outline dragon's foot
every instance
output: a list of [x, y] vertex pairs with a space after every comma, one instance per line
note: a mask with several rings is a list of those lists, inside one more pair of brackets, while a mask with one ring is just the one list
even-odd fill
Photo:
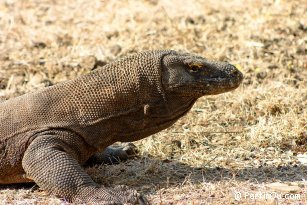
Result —
[[135, 156], [138, 151], [136, 146], [132, 143], [123, 143], [119, 145], [112, 145], [108, 147], [101, 153], [97, 153], [90, 158], [86, 163], [86, 166], [92, 166], [96, 164], [116, 164], [122, 161], [126, 161], [129, 157]]
[[130, 189], [126, 186], [118, 186], [114, 188], [98, 187], [99, 188], [87, 187], [84, 191], [84, 189], [80, 190], [80, 194], [73, 200], [76, 203], [97, 204], [109, 205], [120, 204], [133, 204], [148, 205], [149, 203], [145, 197], [136, 191], [132, 189]]

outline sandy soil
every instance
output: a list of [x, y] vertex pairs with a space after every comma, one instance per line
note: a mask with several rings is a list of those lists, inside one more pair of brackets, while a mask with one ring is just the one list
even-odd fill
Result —
[[[0, 98], [7, 99], [70, 79], [87, 73], [98, 66], [130, 53], [151, 49], [169, 49], [189, 51], [209, 58], [230, 61], [246, 74], [242, 86], [233, 92], [215, 96], [202, 97], [188, 114], [171, 128], [148, 138], [137, 142], [139, 153], [135, 158], [117, 165], [101, 165], [86, 170], [99, 183], [110, 186], [124, 184], [143, 192], [153, 204], [307, 204], [306, 192], [307, 168], [307, 94], [306, 90], [307, 64], [306, 52], [307, 48], [307, 5], [305, 1], [295, 0], [245, 0], [193, 0], [189, 1], [161, 0], [88, 1], [84, 0], [28, 0], [24, 1], [10, 0], [1, 0], [0, 5]], [[18, 186], [1, 186], [0, 191], [0, 204], [68, 204], [65, 200], [50, 196], [33, 184]]]

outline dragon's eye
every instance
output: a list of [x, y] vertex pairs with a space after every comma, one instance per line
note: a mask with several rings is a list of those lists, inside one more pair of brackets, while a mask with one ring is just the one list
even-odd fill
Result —
[[198, 72], [202, 67], [202, 65], [200, 64], [193, 64], [189, 65], [189, 71], [192, 72]]

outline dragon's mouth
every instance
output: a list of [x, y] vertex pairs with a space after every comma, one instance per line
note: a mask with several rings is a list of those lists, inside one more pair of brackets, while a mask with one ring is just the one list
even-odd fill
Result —
[[213, 87], [220, 88], [221, 86], [224, 87], [234, 87], [236, 88], [241, 84], [242, 80], [242, 79], [235, 80], [231, 80], [228, 78], [223, 78], [219, 77], [217, 78], [213, 78], [203, 79], [196, 82], [186, 82], [183, 84], [172, 85], [169, 87], [173, 88], [177, 88], [189, 86], [191, 87], [200, 88]]
[[231, 88], [237, 88], [241, 83], [243, 79], [243, 75], [240, 71], [236, 71], [234, 76], [224, 76], [226, 77], [216, 76], [209, 77], [202, 79], [200, 79], [199, 82], [201, 84], [209, 84], [213, 86], [223, 86]]
[[208, 83], [213, 85], [217, 84], [224, 85], [228, 86], [226, 85], [233, 86], [231, 85], [235, 86], [239, 86], [241, 84], [242, 80], [243, 79], [231, 79], [231, 80], [228, 78], [223, 78], [217, 77], [219, 78], [212, 78], [203, 80], [205, 81], [200, 81], [200, 84], [207, 83], [208, 85]]
[[210, 78], [212, 79], [207, 79], [203, 82], [205, 85], [206, 86], [202, 86], [200, 82], [200, 85], [198, 85], [203, 87], [206, 88], [210, 87], [212, 91], [213, 90], [217, 90], [221, 89], [221, 92], [218, 93], [229, 91], [235, 89], [241, 84], [242, 80], [243, 79], [235, 79], [231, 80], [228, 78]]
[[170, 86], [170, 89], [176, 92], [180, 92], [180, 90], [189, 90], [188, 94], [181, 94], [189, 96], [193, 93], [194, 96], [214, 95], [223, 93], [236, 89], [241, 83], [243, 78], [232, 79], [226, 78], [216, 77], [218, 78], [209, 78], [200, 80], [196, 82], [187, 82], [183, 84], [178, 84]]

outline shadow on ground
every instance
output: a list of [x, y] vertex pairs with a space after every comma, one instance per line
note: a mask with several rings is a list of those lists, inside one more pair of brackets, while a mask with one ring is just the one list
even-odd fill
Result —
[[[200, 184], [204, 182], [209, 183], [214, 183], [231, 180], [235, 180], [243, 182], [260, 183], [269, 183], [278, 181], [283, 182], [287, 182], [302, 181], [307, 175], [307, 166], [301, 165], [271, 166], [250, 167], [241, 169], [231, 168], [222, 168], [218, 167], [214, 168], [203, 167], [205, 168], [193, 167], [176, 161], [162, 160], [144, 157], [145, 158], [130, 160], [123, 163], [112, 165], [97, 165], [93, 167], [86, 168], [86, 170], [96, 182], [107, 186], [122, 185], [126, 185], [143, 192], [152, 192], [164, 188], [179, 187], [187, 184]], [[27, 184], [1, 185], [0, 189], [29, 189], [36, 190], [38, 187], [33, 183], [29, 183]]]
[[214, 168], [203, 167], [192, 167], [177, 161], [161, 160], [146, 157], [141, 159], [130, 160], [127, 162], [114, 165], [103, 165], [87, 168], [87, 171], [93, 178], [96, 182], [109, 186], [123, 184], [144, 192], [156, 190], [162, 188], [180, 187], [186, 184], [200, 184], [204, 182], [215, 183], [224, 181], [234, 180], [242, 182], [260, 183], [283, 182], [287, 182], [302, 181], [307, 175], [307, 167], [303, 165], [299, 165], [269, 166], [249, 167], [240, 169], [236, 168], [222, 168], [218, 167]]

